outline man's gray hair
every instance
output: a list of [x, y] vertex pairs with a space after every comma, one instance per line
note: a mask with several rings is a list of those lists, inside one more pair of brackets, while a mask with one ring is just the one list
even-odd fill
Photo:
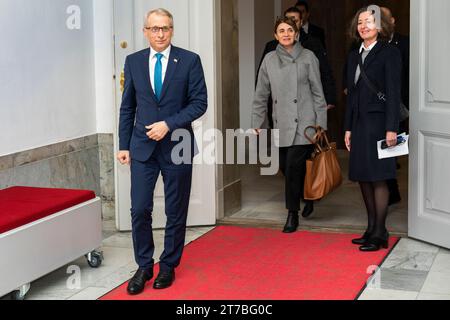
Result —
[[174, 22], [173, 15], [167, 10], [162, 8], [158, 8], [150, 11], [145, 15], [144, 20], [144, 27], [148, 27], [148, 25], [147, 25], [149, 17], [153, 14], [159, 15], [161, 16], [165, 16], [169, 18], [171, 22], [171, 26], [173, 27], [174, 26]]

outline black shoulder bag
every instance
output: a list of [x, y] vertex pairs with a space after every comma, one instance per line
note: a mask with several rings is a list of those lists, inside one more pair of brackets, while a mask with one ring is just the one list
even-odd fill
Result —
[[[376, 94], [379, 100], [383, 102], [386, 102], [386, 95], [376, 88], [375, 86], [370, 80], [365, 72], [364, 67], [363, 69], [362, 58], [360, 54], [358, 64], [360, 68], [361, 75], [364, 80], [370, 89], [372, 91]], [[409, 111], [403, 103], [401, 103], [400, 106], [400, 122], [402, 122], [409, 118]]]

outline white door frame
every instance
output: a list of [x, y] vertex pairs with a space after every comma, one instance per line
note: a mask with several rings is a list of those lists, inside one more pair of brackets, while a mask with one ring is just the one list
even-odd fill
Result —
[[[216, 12], [220, 7], [217, 0], [212, 1], [196, 0], [184, 0], [188, 7], [188, 19], [187, 26], [189, 30], [188, 39], [182, 38], [183, 47], [197, 53], [201, 56], [208, 90], [208, 112], [199, 120], [193, 124], [200, 150], [202, 145], [202, 132], [215, 127], [217, 87], [216, 69], [218, 62], [216, 52], [216, 31], [215, 18]], [[216, 169], [215, 165], [194, 164], [193, 185], [188, 220], [188, 226], [194, 226], [215, 225], [217, 213], [216, 188]], [[135, 5], [141, 8], [146, 4], [144, 0], [136, 0], [130, 1], [114, 0], [115, 7], [114, 32], [115, 36], [116, 104], [116, 115], [119, 115], [121, 96], [120, 87], [121, 75], [125, 56], [140, 49], [141, 43], [136, 42], [142, 38], [136, 31], [139, 27], [135, 28], [132, 21], [122, 25], [118, 24], [118, 14], [136, 18]], [[131, 221], [130, 210], [131, 206], [129, 168], [122, 166], [115, 161], [116, 218], [116, 228], [121, 231], [131, 231]], [[161, 186], [159, 192], [155, 189], [155, 204], [153, 222], [154, 228], [163, 228], [165, 225], [164, 204]], [[118, 152], [118, 116], [116, 116], [114, 139], [114, 151]], [[129, 44], [125, 50], [120, 46], [124, 40]], [[175, 42], [177, 30], [177, 18], [175, 14]], [[152, 1], [152, 7], [157, 6], [156, 1]], [[142, 19], [134, 22], [141, 24], [143, 20], [143, 14]], [[202, 157], [201, 153], [196, 160]], [[161, 4], [166, 2], [160, 0]]]
[[411, 145], [409, 180], [409, 236], [421, 240], [444, 247], [450, 248], [450, 168], [449, 164], [450, 154], [450, 88], [448, 84], [448, 76], [450, 72], [450, 63], [447, 57], [450, 50], [450, 38], [448, 34], [450, 23], [447, 18], [450, 7], [448, 0], [435, 0], [431, 1], [411, 0], [411, 116], [410, 123]]

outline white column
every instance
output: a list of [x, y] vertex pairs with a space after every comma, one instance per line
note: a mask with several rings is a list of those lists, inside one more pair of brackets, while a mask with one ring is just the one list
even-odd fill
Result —
[[282, 1], [280, 0], [274, 0], [274, 20], [275, 22], [276, 18], [281, 16], [283, 12], [282, 11]]
[[244, 1], [238, 1], [239, 5], [239, 48], [240, 80], [240, 118], [241, 128], [248, 129], [251, 127], [251, 112], [255, 86], [255, 27], [254, 12], [255, 0], [246, 0]]
[[115, 83], [113, 78], [114, 72], [114, 59], [113, 24], [113, 0], [93, 0], [94, 18], [94, 37], [95, 59], [95, 82], [97, 125], [97, 133], [114, 133], [115, 115]]

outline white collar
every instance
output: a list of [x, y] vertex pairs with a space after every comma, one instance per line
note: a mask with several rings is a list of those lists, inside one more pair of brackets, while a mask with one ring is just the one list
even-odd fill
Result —
[[394, 39], [395, 33], [392, 33], [391, 37], [390, 38], [389, 43], [391, 43]]
[[302, 26], [302, 27], [305, 31], [307, 34], [309, 30], [309, 22], [307, 22], [307, 23]]
[[169, 45], [164, 51], [160, 52], [158, 52], [155, 50], [150, 46], [150, 59], [153, 59], [157, 53], [161, 53], [165, 59], [166, 58], [168, 60], [170, 56], [171, 48], [173, 46]]
[[359, 48], [359, 53], [363, 52], [362, 51], [362, 50], [369, 51], [373, 49], [377, 43], [379, 41], [374, 41], [376, 42], [372, 43], [367, 49], [364, 45], [364, 41], [361, 45], [360, 50]]

